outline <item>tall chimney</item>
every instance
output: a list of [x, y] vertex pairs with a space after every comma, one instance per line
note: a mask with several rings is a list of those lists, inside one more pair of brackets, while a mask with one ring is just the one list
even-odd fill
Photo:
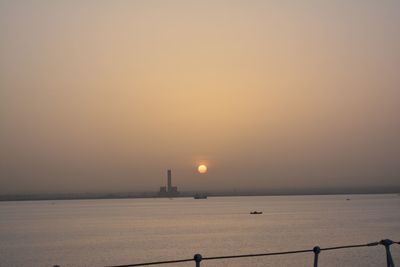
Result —
[[167, 173], [167, 191], [170, 192], [171, 192], [172, 188], [172, 177], [171, 170], [168, 170]]

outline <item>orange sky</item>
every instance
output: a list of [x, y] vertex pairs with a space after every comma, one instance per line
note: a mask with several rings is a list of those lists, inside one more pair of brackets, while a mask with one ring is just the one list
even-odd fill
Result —
[[[154, 190], [163, 183], [166, 169], [173, 168], [175, 182], [182, 190], [201, 189], [234, 189], [393, 186], [400, 186], [400, 88], [400, 1], [160, 1], [0, 1], [0, 193], [129, 191]], [[196, 172], [196, 163], [209, 163], [209, 172], [201, 177]]]

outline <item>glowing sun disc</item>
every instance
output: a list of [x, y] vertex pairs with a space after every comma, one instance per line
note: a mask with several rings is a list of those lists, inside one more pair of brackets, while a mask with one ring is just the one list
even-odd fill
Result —
[[201, 165], [199, 165], [198, 168], [198, 172], [202, 174], [206, 173], [207, 171], [207, 166], [203, 164]]

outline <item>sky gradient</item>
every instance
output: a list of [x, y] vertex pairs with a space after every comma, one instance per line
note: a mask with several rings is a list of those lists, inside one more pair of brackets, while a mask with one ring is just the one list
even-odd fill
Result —
[[[165, 170], [173, 169], [174, 183], [182, 190], [213, 190], [295, 188], [316, 188], [400, 186], [400, 1], [152, 1], [0, 1], [0, 194], [27, 193], [152, 191], [165, 184]], [[195, 171], [199, 163], [206, 163], [210, 170], [202, 176]]]

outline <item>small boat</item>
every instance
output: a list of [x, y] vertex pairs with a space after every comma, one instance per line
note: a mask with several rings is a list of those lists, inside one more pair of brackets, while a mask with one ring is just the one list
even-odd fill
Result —
[[194, 199], [207, 199], [207, 195], [196, 194], [194, 197]]
[[250, 214], [261, 214], [264, 212], [258, 211], [254, 211], [250, 212]]

